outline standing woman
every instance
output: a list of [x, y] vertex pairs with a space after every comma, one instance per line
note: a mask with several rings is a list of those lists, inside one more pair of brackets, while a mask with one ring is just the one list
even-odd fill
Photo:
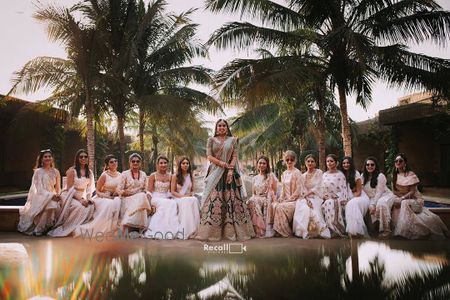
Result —
[[254, 176], [252, 180], [252, 196], [247, 202], [254, 229], [257, 237], [266, 237], [266, 228], [268, 225], [268, 210], [272, 202], [276, 200], [276, 194], [278, 181], [274, 174], [270, 171], [269, 159], [265, 156], [260, 156], [257, 161], [257, 165], [258, 175]]
[[66, 173], [67, 179], [66, 189], [67, 191], [61, 195], [63, 200], [62, 211], [58, 218], [54, 229], [48, 232], [48, 235], [55, 237], [62, 237], [67, 236], [73, 233], [77, 227], [87, 222], [92, 218], [94, 211], [94, 206], [92, 200], [91, 200], [94, 189], [94, 176], [88, 165], [88, 155], [86, 150], [81, 149], [76, 152], [74, 166], [69, 168]]
[[349, 200], [346, 205], [345, 210], [345, 217], [347, 225], [346, 230], [349, 235], [356, 236], [368, 236], [368, 231], [364, 221], [364, 217], [369, 208], [370, 201], [368, 197], [362, 189], [362, 179], [360, 173], [355, 168], [354, 163], [351, 157], [346, 156], [342, 159], [341, 170], [345, 175], [347, 183]]
[[431, 237], [432, 238], [443, 238], [450, 235], [446, 226], [440, 218], [424, 207], [424, 201], [421, 194], [417, 188], [419, 180], [415, 173], [408, 168], [406, 155], [400, 153], [396, 156], [395, 163], [395, 167], [393, 175], [393, 191], [396, 197], [394, 201], [394, 205], [400, 208], [397, 223], [395, 227], [394, 235], [398, 235], [408, 239], [415, 239]]
[[[270, 217], [270, 221], [273, 222], [273, 230], [284, 237], [288, 237], [293, 234], [292, 227], [293, 218], [297, 200], [301, 198], [304, 186], [302, 175], [300, 170], [295, 167], [297, 156], [294, 151], [289, 150], [284, 153], [284, 159], [288, 169], [282, 173], [281, 179], [282, 187], [281, 194], [277, 202], [273, 202], [271, 206]], [[273, 236], [273, 233], [269, 224], [269, 231], [268, 236]]]
[[173, 199], [170, 192], [171, 182], [171, 175], [168, 171], [168, 158], [161, 154], [157, 159], [157, 171], [150, 175], [148, 185], [148, 189], [151, 194], [151, 204], [156, 207], [156, 212], [150, 219], [149, 225], [144, 237], [148, 238], [163, 239], [172, 239], [180, 237], [179, 234], [179, 222], [177, 214], [177, 202]]
[[337, 156], [333, 154], [329, 154], [326, 158], [327, 171], [322, 175], [322, 190], [324, 203], [322, 205], [322, 209], [325, 219], [327, 225], [333, 235], [342, 237], [345, 236], [345, 227], [343, 217], [343, 208], [348, 200], [348, 193], [345, 175], [337, 169], [338, 164], [338, 160]]
[[182, 235], [178, 238], [187, 239], [193, 237], [196, 233], [198, 225], [200, 221], [199, 206], [199, 201], [194, 195], [194, 182], [191, 163], [188, 157], [184, 156], [178, 160], [176, 175], [172, 176], [171, 185], [171, 193], [177, 203], [178, 209], [179, 231]]
[[304, 188], [302, 198], [296, 202], [293, 224], [293, 230], [295, 235], [304, 239], [320, 236], [324, 238], [331, 238], [330, 232], [324, 220], [321, 207], [323, 202], [322, 195], [322, 180], [323, 172], [316, 168], [317, 163], [315, 158], [311, 153], [305, 157], [305, 164], [307, 168], [306, 172], [302, 174], [304, 184]]
[[92, 200], [94, 203], [95, 209], [93, 219], [91, 222], [82, 225], [76, 230], [75, 235], [86, 235], [84, 234], [94, 235], [99, 232], [106, 234], [114, 233], [117, 228], [120, 211], [121, 201], [117, 193], [117, 189], [121, 181], [120, 172], [117, 171], [118, 161], [114, 155], [107, 155], [104, 161], [104, 171], [98, 179], [96, 189], [96, 196], [94, 196]]
[[29, 190], [26, 205], [19, 210], [20, 216], [20, 220], [18, 226], [18, 230], [26, 234], [39, 236], [45, 233], [48, 229], [54, 225], [57, 216], [60, 210], [59, 202], [61, 199], [59, 195], [60, 191], [61, 179], [59, 171], [53, 167], [53, 155], [50, 149], [46, 149], [41, 151], [37, 158], [32, 179], [32, 184]]
[[122, 172], [119, 185], [117, 189], [117, 193], [121, 199], [121, 207], [120, 214], [122, 227], [126, 230], [128, 229], [140, 231], [148, 227], [148, 215], [151, 211], [150, 204], [146, 194], [146, 189], [145, 185], [147, 176], [144, 172], [140, 170], [141, 166], [142, 158], [138, 153], [134, 153], [129, 156], [130, 169], [126, 171]]
[[245, 192], [243, 188], [238, 163], [238, 139], [232, 136], [227, 121], [220, 119], [216, 122], [214, 137], [208, 138], [207, 145], [207, 158], [210, 163], [205, 179], [205, 185], [201, 203], [202, 203], [200, 224], [196, 238], [202, 240], [218, 241], [222, 239], [235, 240], [248, 240], [254, 236], [254, 232], [250, 216], [246, 205], [243, 200]]
[[369, 198], [370, 202], [369, 210], [372, 222], [379, 221], [379, 237], [385, 238], [389, 236], [391, 231], [391, 211], [395, 196], [389, 189], [387, 186], [387, 181], [385, 175], [380, 172], [380, 167], [375, 157], [368, 157], [364, 163], [365, 168], [362, 176], [363, 182], [363, 189]]

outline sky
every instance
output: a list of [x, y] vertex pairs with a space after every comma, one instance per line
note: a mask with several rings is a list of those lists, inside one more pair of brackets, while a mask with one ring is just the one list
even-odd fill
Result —
[[[64, 49], [61, 45], [49, 42], [45, 30], [45, 26], [31, 17], [36, 8], [34, 4], [38, 1], [28, 0], [1, 0], [0, 6], [0, 94], [6, 94], [10, 89], [13, 72], [18, 70], [28, 61], [38, 56], [48, 56], [65, 57]], [[198, 37], [202, 42], [206, 41], [212, 32], [223, 24], [230, 21], [239, 21], [239, 16], [235, 16], [223, 14], [214, 14], [204, 9], [204, 0], [168, 0], [168, 10], [177, 13], [183, 12], [193, 7], [199, 8], [192, 16], [192, 20], [199, 24]], [[379, 110], [396, 106], [398, 98], [418, 91], [392, 88], [377, 80], [373, 87], [373, 101], [366, 111], [355, 104], [355, 97], [348, 97], [348, 108], [350, 117], [354, 120], [361, 121], [369, 119], [375, 116]], [[237, 52], [232, 50], [218, 51], [212, 47], [208, 59], [196, 59], [193, 64], [202, 64], [209, 68], [217, 70], [235, 58], [242, 58], [255, 55], [252, 51]], [[450, 51], [430, 43], [418, 45], [410, 45], [412, 50], [429, 55], [450, 59]], [[50, 95], [51, 90], [42, 90], [29, 95], [19, 94], [13, 96], [32, 101], [44, 99]], [[80, 1], [78, 0], [62, 0], [58, 1], [40, 0], [42, 4], [53, 3], [69, 6]], [[446, 10], [450, 10], [450, 0], [436, 0]], [[226, 109], [226, 117], [231, 117], [236, 113], [236, 109]], [[243, 21], [252, 21], [244, 16]]]

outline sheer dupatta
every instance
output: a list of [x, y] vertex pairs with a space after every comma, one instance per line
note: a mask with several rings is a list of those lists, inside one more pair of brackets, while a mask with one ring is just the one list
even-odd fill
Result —
[[[209, 195], [215, 188], [223, 175], [227, 170], [214, 164], [210, 162], [207, 173], [205, 177], [205, 184], [203, 193], [201, 201], [202, 206]], [[234, 137], [228, 137], [224, 142], [222, 147], [219, 149], [218, 153], [209, 153], [218, 159], [225, 162], [230, 163], [232, 158], [233, 151], [238, 150], [238, 139]], [[240, 190], [242, 197], [245, 198], [246, 194], [245, 188], [243, 186], [242, 181], [239, 175], [239, 178], [235, 178], [237, 186]], [[239, 160], [237, 158], [234, 168], [234, 172], [240, 175]]]

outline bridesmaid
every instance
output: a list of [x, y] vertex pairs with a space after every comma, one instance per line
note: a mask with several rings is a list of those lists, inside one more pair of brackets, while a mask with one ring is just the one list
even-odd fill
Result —
[[337, 169], [338, 164], [338, 160], [337, 156], [333, 154], [329, 154], [326, 158], [327, 171], [322, 175], [322, 190], [324, 203], [322, 205], [322, 209], [326, 223], [333, 236], [345, 236], [345, 227], [343, 217], [342, 207], [348, 202], [348, 193], [345, 175]]
[[199, 201], [194, 195], [194, 182], [191, 163], [188, 157], [184, 156], [178, 160], [176, 175], [172, 176], [171, 185], [171, 195], [174, 197], [178, 207], [178, 218], [180, 225], [179, 230], [182, 235], [178, 238], [187, 239], [195, 236], [200, 219], [199, 208]]
[[50, 149], [46, 149], [41, 151], [37, 158], [32, 179], [32, 184], [29, 190], [27, 201], [24, 207], [20, 208], [20, 220], [18, 226], [19, 231], [26, 234], [39, 236], [45, 233], [49, 228], [53, 226], [60, 211], [60, 207], [58, 202], [62, 199], [59, 197], [60, 192], [61, 178], [58, 170], [54, 168], [53, 161], [53, 155]]
[[[287, 170], [283, 172], [281, 179], [282, 187], [281, 194], [277, 202], [273, 202], [271, 206], [270, 221], [271, 223], [273, 219], [273, 230], [284, 237], [288, 237], [293, 234], [292, 227], [293, 218], [297, 200], [302, 196], [304, 185], [303, 178], [300, 170], [295, 167], [297, 156], [294, 151], [289, 150], [284, 153], [284, 159], [287, 166]], [[269, 226], [269, 236], [273, 236], [273, 232], [270, 231], [270, 224]]]
[[[121, 211], [120, 209], [121, 225], [124, 230], [139, 231], [146, 229], [148, 225], [148, 215], [151, 211], [150, 204], [145, 191], [146, 177], [146, 173], [140, 170], [141, 166], [142, 158], [138, 153], [134, 153], [129, 156], [130, 169], [122, 173], [120, 177], [120, 182], [117, 189], [117, 193], [121, 200]], [[138, 234], [132, 233], [133, 237]]]
[[370, 201], [368, 197], [362, 189], [362, 179], [360, 173], [355, 168], [354, 163], [351, 157], [345, 156], [342, 161], [340, 170], [344, 173], [347, 183], [349, 200], [346, 205], [345, 210], [345, 217], [347, 225], [346, 230], [349, 235], [356, 236], [368, 236], [368, 231], [365, 223], [364, 218], [369, 208]]
[[55, 237], [62, 237], [70, 235], [81, 225], [87, 222], [92, 218], [94, 211], [94, 206], [91, 199], [94, 188], [94, 177], [93, 172], [89, 169], [87, 161], [88, 157], [87, 151], [81, 149], [76, 152], [74, 166], [68, 169], [66, 173], [67, 179], [67, 183], [66, 192], [63, 192], [61, 196], [63, 200], [62, 211], [58, 218], [54, 229], [48, 232], [48, 235]]
[[177, 202], [173, 199], [170, 192], [171, 180], [171, 176], [168, 172], [168, 158], [161, 154], [157, 159], [157, 171], [150, 175], [148, 185], [148, 189], [151, 194], [151, 204], [156, 207], [156, 212], [150, 219], [148, 229], [145, 233], [144, 238], [166, 239], [172, 239], [180, 237], [179, 234], [179, 222], [177, 214]]
[[91, 222], [81, 225], [75, 232], [76, 235], [93, 236], [99, 232], [106, 234], [111, 234], [115, 232], [117, 228], [120, 211], [121, 201], [116, 191], [121, 180], [120, 174], [117, 170], [118, 164], [117, 158], [113, 155], [107, 155], [104, 161], [104, 171], [98, 179], [96, 189], [96, 194], [93, 198], [95, 209], [93, 219]]
[[424, 207], [424, 201], [421, 194], [417, 188], [419, 180], [415, 173], [408, 168], [406, 155], [402, 154], [397, 154], [395, 161], [395, 168], [393, 174], [393, 191], [396, 197], [393, 204], [400, 209], [397, 222], [395, 227], [394, 234], [409, 239], [417, 239], [430, 237], [433, 238], [443, 238], [450, 235], [446, 226], [440, 218]]
[[257, 237], [266, 237], [266, 228], [268, 225], [268, 210], [272, 202], [276, 200], [276, 194], [278, 181], [274, 174], [271, 171], [269, 163], [269, 159], [265, 156], [260, 156], [257, 161], [258, 175], [254, 176], [252, 180], [252, 195], [247, 203], [255, 232]]
[[208, 138], [207, 145], [207, 158], [210, 163], [207, 174], [205, 178], [205, 185], [202, 197], [201, 219], [196, 238], [202, 240], [218, 241], [222, 239], [235, 240], [247, 240], [254, 236], [254, 232], [250, 216], [246, 205], [243, 200], [245, 196], [245, 191], [242, 184], [238, 161], [238, 139], [232, 136], [227, 121], [220, 119], [216, 122], [214, 137]]
[[296, 202], [293, 224], [293, 230], [295, 235], [304, 239], [311, 237], [315, 237], [319, 236], [323, 238], [330, 238], [331, 236], [330, 232], [323, 218], [321, 206], [323, 202], [321, 189], [322, 187], [322, 180], [323, 172], [316, 168], [317, 163], [315, 158], [311, 153], [305, 157], [305, 164], [307, 168], [306, 172], [302, 174], [304, 184], [304, 188], [302, 198]]
[[371, 216], [372, 222], [379, 222], [379, 233], [378, 237], [385, 238], [389, 236], [391, 232], [390, 226], [391, 224], [391, 211], [395, 197], [394, 195], [387, 186], [387, 181], [385, 175], [380, 172], [380, 167], [375, 157], [368, 157], [363, 164], [365, 166], [362, 178], [363, 182], [363, 189], [370, 199], [369, 211]]

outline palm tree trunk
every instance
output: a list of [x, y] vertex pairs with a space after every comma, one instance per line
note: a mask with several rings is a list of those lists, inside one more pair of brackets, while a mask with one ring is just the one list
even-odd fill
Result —
[[324, 94], [319, 91], [318, 96], [319, 94], [318, 101], [318, 139], [319, 139], [318, 143], [319, 147], [319, 166], [322, 171], [326, 171], [326, 154], [325, 133], [325, 112], [323, 95]]
[[[139, 134], [138, 132], [139, 138], [139, 142], [141, 155], [144, 155], [144, 137], [145, 119], [145, 114], [143, 109], [141, 108], [139, 108]], [[146, 170], [147, 163], [145, 159], [143, 162], [143, 169]]]
[[153, 168], [157, 167], [156, 166], [156, 159], [158, 155], [158, 145], [159, 141], [158, 137], [154, 134], [153, 136], [152, 134], [153, 150], [153, 161], [152, 159]]
[[121, 159], [122, 171], [126, 170], [125, 153], [125, 139], [124, 128], [125, 118], [122, 116], [117, 115], [117, 122], [119, 138], [120, 158]]
[[345, 156], [352, 156], [352, 145], [351, 134], [348, 115], [347, 107], [346, 98], [345, 88], [341, 86], [338, 86], [339, 96], [340, 111], [341, 119], [342, 139], [343, 141], [343, 148]]
[[86, 118], [87, 136], [87, 142], [88, 160], [88, 164], [90, 169], [93, 170], [95, 169], [95, 143], [94, 120], [94, 109], [93, 102], [90, 96], [90, 91], [86, 88], [85, 107]]

